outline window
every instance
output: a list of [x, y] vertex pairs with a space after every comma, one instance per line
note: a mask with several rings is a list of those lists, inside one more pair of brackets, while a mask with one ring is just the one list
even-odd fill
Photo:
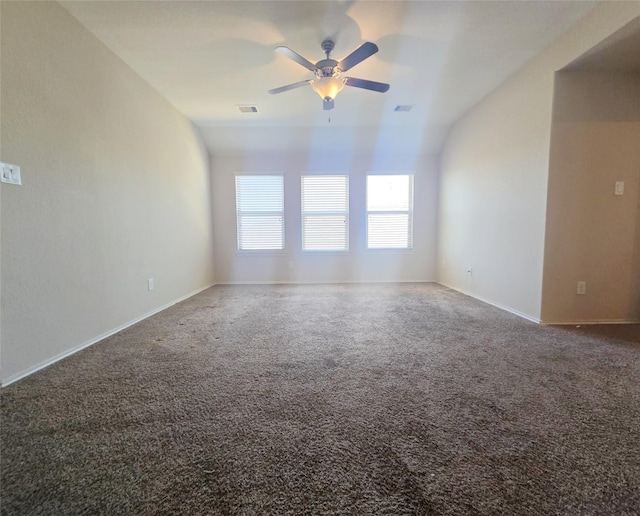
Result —
[[237, 241], [239, 250], [280, 250], [284, 248], [284, 197], [283, 176], [259, 175], [261, 176], [236, 176]]
[[413, 175], [367, 175], [367, 249], [412, 249], [413, 214]]
[[301, 191], [302, 221], [302, 250], [348, 250], [348, 176], [302, 176]]

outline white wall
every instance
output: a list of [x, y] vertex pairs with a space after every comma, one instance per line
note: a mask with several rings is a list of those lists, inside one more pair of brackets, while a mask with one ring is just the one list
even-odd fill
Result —
[[547, 190], [554, 73], [640, 14], [640, 2], [607, 2], [597, 6], [571, 30], [506, 81], [455, 124], [448, 137], [441, 158], [438, 277], [440, 282], [535, 320], [541, 318], [542, 286]]
[[[384, 160], [373, 156], [334, 156], [326, 151], [319, 155], [298, 154], [234, 156], [215, 156], [212, 161], [216, 278], [217, 283], [268, 282], [375, 282], [398, 281], [433, 281], [435, 277], [435, 255], [437, 200], [437, 163], [433, 157], [406, 160], [402, 157], [390, 157]], [[283, 174], [285, 183], [285, 251], [277, 253], [237, 252], [234, 175], [239, 174], [253, 174], [257, 173]], [[301, 251], [300, 176], [313, 173], [344, 174], [350, 175], [350, 243], [348, 252]], [[366, 250], [366, 219], [365, 188], [366, 174], [372, 170], [378, 173], [414, 172], [414, 248], [408, 251]]]
[[[640, 322], [640, 73], [620, 73], [584, 71], [558, 72], [556, 77], [549, 179], [543, 289], [542, 318], [546, 323], [623, 322]], [[586, 295], [576, 295], [576, 281], [587, 281]], [[614, 196], [615, 181], [625, 182], [624, 196]]]
[[[4, 384], [103, 336], [109, 332], [213, 283], [213, 253], [209, 167], [208, 158], [191, 123], [55, 2], [2, 2], [1, 6], [2, 40], [1, 101], [2, 161], [21, 165], [23, 186], [1, 185], [1, 247], [2, 312], [1, 373]], [[147, 278], [155, 278], [155, 291], [147, 291]]]

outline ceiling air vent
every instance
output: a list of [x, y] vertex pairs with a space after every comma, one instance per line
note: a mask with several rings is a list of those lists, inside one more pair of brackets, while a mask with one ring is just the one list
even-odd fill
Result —
[[413, 105], [397, 105], [394, 110], [394, 111], [399, 112], [407, 112], [412, 110]]
[[253, 105], [237, 105], [238, 108], [241, 113], [257, 113], [258, 111], [257, 106]]

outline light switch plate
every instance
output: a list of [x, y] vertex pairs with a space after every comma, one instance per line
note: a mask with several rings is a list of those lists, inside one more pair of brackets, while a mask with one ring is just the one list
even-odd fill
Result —
[[614, 194], [614, 195], [619, 196], [624, 194], [624, 182], [622, 181], [618, 181], [615, 183]]
[[2, 182], [17, 185], [21, 185], [21, 181], [20, 166], [6, 163], [0, 163], [0, 174]]

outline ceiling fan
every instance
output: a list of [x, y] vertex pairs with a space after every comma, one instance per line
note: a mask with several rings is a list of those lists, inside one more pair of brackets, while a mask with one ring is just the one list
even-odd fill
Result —
[[334, 41], [327, 38], [320, 44], [327, 57], [314, 64], [294, 51], [284, 46], [279, 46], [274, 50], [315, 73], [315, 79], [310, 79], [294, 83], [269, 90], [269, 94], [277, 94], [309, 84], [320, 96], [323, 100], [323, 110], [333, 110], [335, 96], [346, 86], [356, 87], [378, 92], [385, 92], [389, 90], [390, 84], [349, 77], [343, 77], [342, 73], [348, 70], [374, 54], [380, 49], [374, 43], [366, 42], [340, 61], [331, 59], [330, 55], [334, 47]]

